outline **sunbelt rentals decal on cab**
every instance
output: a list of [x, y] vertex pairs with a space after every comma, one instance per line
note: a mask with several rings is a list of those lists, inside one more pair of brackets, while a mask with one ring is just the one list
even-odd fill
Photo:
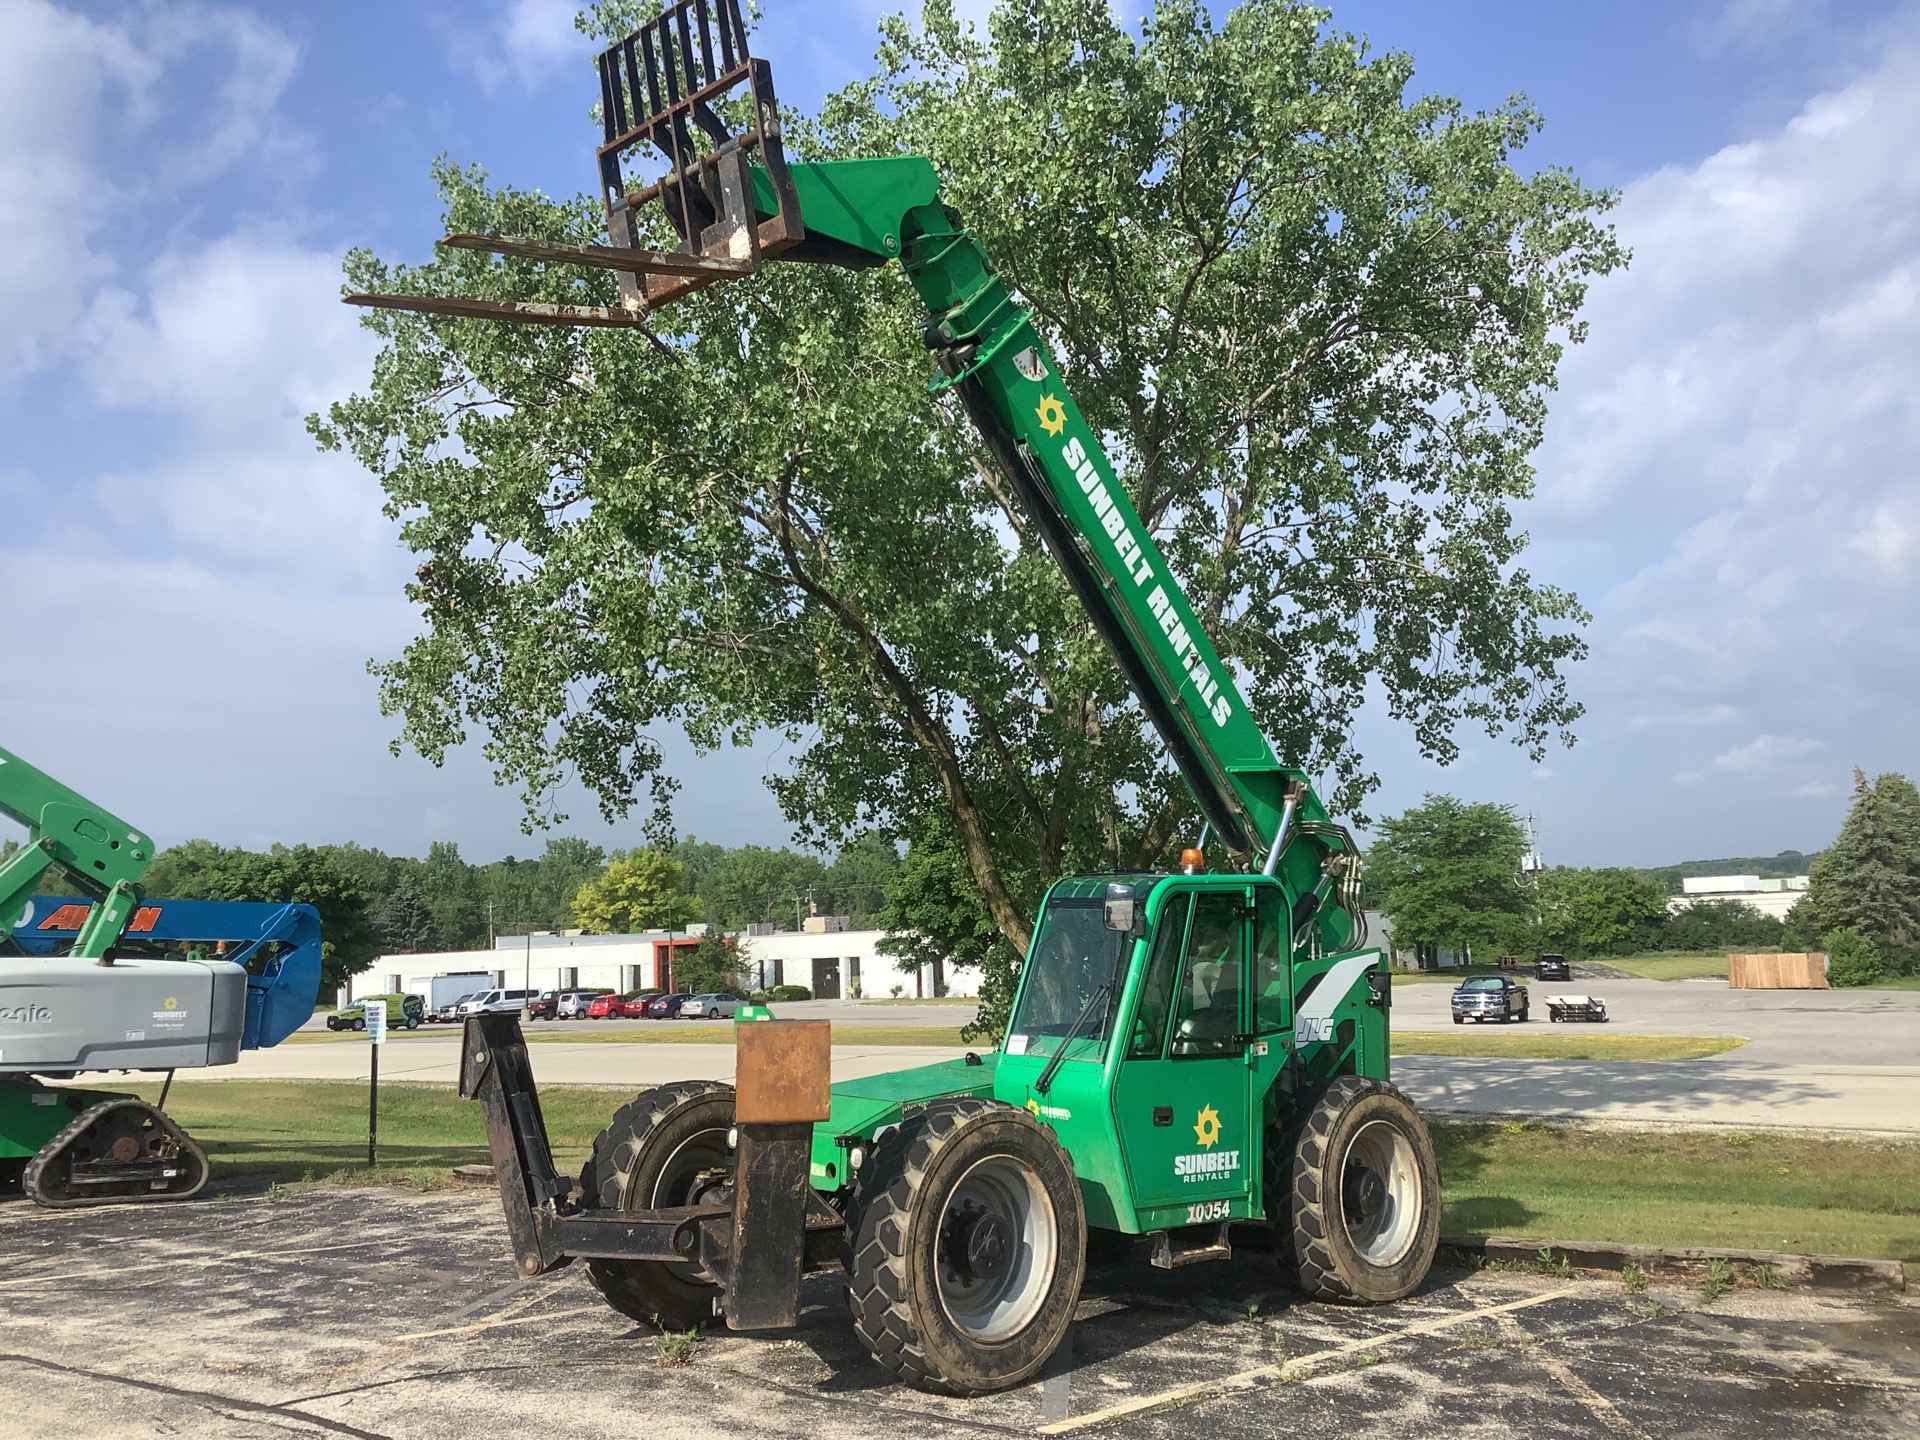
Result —
[[1214, 1150], [1223, 1132], [1218, 1110], [1208, 1104], [1199, 1110], [1193, 1129], [1199, 1151], [1174, 1155], [1174, 1171], [1185, 1182], [1203, 1182], [1220, 1180], [1239, 1171], [1242, 1153], [1238, 1150]]

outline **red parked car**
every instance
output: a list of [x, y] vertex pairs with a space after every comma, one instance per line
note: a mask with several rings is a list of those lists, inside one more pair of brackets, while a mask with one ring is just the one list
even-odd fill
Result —
[[624, 1018], [643, 1018], [647, 1001], [659, 992], [634, 992], [627, 995], [605, 995], [596, 997], [587, 1008], [587, 1019]]

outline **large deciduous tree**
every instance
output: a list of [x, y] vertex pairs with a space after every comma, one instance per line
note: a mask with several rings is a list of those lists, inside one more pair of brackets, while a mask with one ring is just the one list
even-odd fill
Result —
[[1520, 872], [1527, 841], [1511, 807], [1489, 803], [1464, 803], [1451, 796], [1429, 794], [1422, 805], [1381, 821], [1378, 837], [1369, 850], [1369, 894], [1392, 926], [1394, 947], [1412, 950], [1441, 946], [1471, 950], [1482, 963], [1505, 950], [1517, 950], [1530, 934], [1534, 899]]
[[322, 1000], [371, 965], [380, 948], [380, 940], [369, 919], [366, 896], [358, 881], [315, 847], [275, 845], [265, 853], [223, 847], [200, 838], [161, 851], [143, 878], [143, 889], [152, 898], [311, 904], [320, 914], [322, 934]]
[[[1193, 0], [1162, 0], [1135, 35], [1098, 0], [1002, 0], [982, 36], [933, 0], [918, 26], [884, 21], [876, 74], [787, 125], [790, 149], [807, 158], [926, 152], [956, 205], [1033, 309], [1090, 421], [1281, 754], [1323, 775], [1336, 808], [1358, 808], [1376, 782], [1354, 740], [1353, 718], [1370, 688], [1431, 757], [1451, 758], [1461, 726], [1479, 726], [1537, 752], [1578, 716], [1561, 670], [1582, 653], [1577, 602], [1527, 573], [1511, 505], [1529, 495], [1547, 399], [1589, 279], [1623, 260], [1599, 214], [1611, 201], [1557, 168], [1522, 175], [1512, 161], [1539, 121], [1522, 99], [1479, 115], [1410, 89], [1412, 62], [1329, 29], [1325, 12], [1287, 0], [1246, 0], [1216, 21]], [[821, 847], [870, 826], [958, 857], [969, 909], [1020, 953], [1043, 885], [1067, 868], [1159, 866], [1196, 824], [1191, 802], [1032, 529], [951, 400], [928, 394], [918, 306], [901, 275], [774, 263], [754, 280], [711, 288], [656, 317], [659, 339], [377, 312], [366, 321], [383, 339], [369, 388], [313, 421], [322, 445], [348, 448], [378, 476], [420, 566], [410, 592], [426, 628], [382, 673], [384, 704], [409, 744], [433, 760], [478, 728], [502, 782], [520, 786], [533, 821], [551, 820], [554, 784], [573, 768], [612, 816], [671, 794], [649, 727], [670, 723], [710, 747], [771, 727], [796, 744], [794, 763], [770, 783], [803, 842]], [[350, 256], [354, 289], [610, 304], [612, 277], [446, 250], [418, 269]], [[595, 240], [597, 205], [489, 186], [482, 172], [440, 167], [449, 229]], [[638, 19], [632, 3], [595, 11], [607, 34]]]
[[657, 851], [641, 849], [628, 852], [616, 851], [601, 875], [581, 887], [574, 900], [575, 919], [592, 934], [618, 934], [677, 928], [697, 919], [702, 911], [698, 898], [684, 890], [684, 874], [679, 863]]

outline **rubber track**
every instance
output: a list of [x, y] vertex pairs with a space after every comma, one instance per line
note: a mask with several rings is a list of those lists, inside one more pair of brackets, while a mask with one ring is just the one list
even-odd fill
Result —
[[1292, 1173], [1293, 1248], [1299, 1288], [1310, 1298], [1337, 1303], [1356, 1303], [1358, 1298], [1339, 1276], [1328, 1241], [1331, 1220], [1328, 1208], [1339, 1206], [1338, 1175], [1330, 1177], [1332, 1193], [1323, 1193], [1322, 1176], [1326, 1176], [1330, 1131], [1349, 1108], [1371, 1093], [1399, 1093], [1394, 1087], [1371, 1079], [1349, 1075], [1333, 1078], [1308, 1109], [1294, 1154]]
[[908, 1108], [899, 1126], [880, 1139], [863, 1168], [884, 1183], [863, 1200], [848, 1288], [856, 1333], [878, 1363], [911, 1386], [946, 1395], [964, 1397], [977, 1392], [948, 1382], [930, 1367], [908, 1310], [906, 1230], [912, 1198], [941, 1150], [974, 1116], [1009, 1108], [996, 1101], [966, 1096]]
[[[682, 1081], [644, 1091], [618, 1110], [607, 1125], [596, 1137], [591, 1155], [582, 1168], [580, 1182], [582, 1208], [619, 1211], [624, 1208], [622, 1191], [648, 1137], [678, 1109], [695, 1100], [714, 1093], [733, 1094], [733, 1087], [723, 1082]], [[623, 1264], [606, 1265], [591, 1260], [587, 1266], [590, 1281], [615, 1310], [641, 1321], [652, 1320], [660, 1306], [647, 1287], [633, 1283], [632, 1274]]]
[[[204, 1190], [211, 1172], [204, 1151], [177, 1123], [156, 1107], [133, 1096], [102, 1101], [79, 1114], [32, 1157], [21, 1172], [21, 1189], [35, 1204], [54, 1209], [88, 1208], [108, 1204], [133, 1204], [192, 1199]], [[198, 1166], [198, 1179], [187, 1189], [167, 1191], [119, 1190], [109, 1193], [84, 1193], [57, 1199], [45, 1194], [41, 1184], [47, 1170], [94, 1122], [120, 1108], [150, 1116], [177, 1145], [188, 1162]]]

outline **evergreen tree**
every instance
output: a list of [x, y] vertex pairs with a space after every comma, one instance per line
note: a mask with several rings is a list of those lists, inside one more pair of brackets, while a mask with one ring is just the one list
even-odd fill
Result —
[[372, 910], [372, 922], [385, 954], [413, 954], [439, 951], [443, 948], [429, 907], [417, 884], [410, 878], [404, 880]]
[[1840, 929], [1853, 929], [1882, 952], [1920, 945], [1920, 792], [1903, 774], [1883, 773], [1870, 784], [1857, 768], [1851, 809], [1837, 839], [1810, 866], [1810, 889], [1791, 917], [1795, 931], [1821, 934]]

